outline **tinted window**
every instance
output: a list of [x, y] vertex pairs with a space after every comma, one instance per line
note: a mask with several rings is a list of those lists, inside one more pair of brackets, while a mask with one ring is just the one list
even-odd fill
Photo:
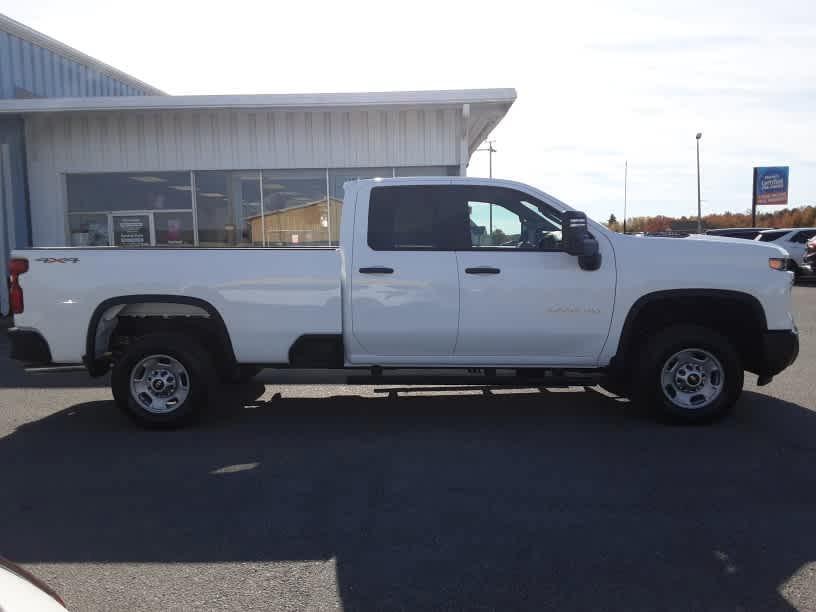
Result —
[[816, 230], [807, 230], [798, 233], [793, 237], [791, 241], [796, 243], [800, 243], [804, 244], [805, 243], [816, 234]]
[[192, 209], [190, 172], [134, 173], [66, 174], [69, 213], [82, 213], [116, 211], [182, 210]]
[[469, 215], [469, 248], [478, 249], [490, 248], [495, 249], [557, 250], [561, 249], [561, 230], [560, 213], [526, 194], [511, 189], [494, 187], [456, 187], [457, 194], [466, 202]]
[[789, 233], [789, 232], [785, 230], [779, 231], [770, 231], [761, 233], [756, 240], [769, 242], [770, 241], [775, 241], [779, 239]]
[[449, 186], [400, 186], [396, 187], [379, 187], [372, 189], [369, 208], [368, 245], [375, 250], [453, 250], [466, 244], [469, 239], [466, 232], [466, 213], [463, 199], [456, 197]]

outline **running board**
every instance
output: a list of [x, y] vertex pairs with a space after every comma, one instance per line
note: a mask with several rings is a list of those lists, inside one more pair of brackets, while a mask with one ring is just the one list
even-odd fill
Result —
[[62, 365], [44, 366], [28, 367], [24, 368], [24, 371], [29, 374], [46, 374], [57, 373], [80, 372], [86, 371], [85, 365]]

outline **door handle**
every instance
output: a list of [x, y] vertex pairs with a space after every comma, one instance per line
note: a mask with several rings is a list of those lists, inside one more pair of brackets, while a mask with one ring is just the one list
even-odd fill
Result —
[[465, 271], [468, 274], [497, 274], [501, 273], [499, 268], [484, 266], [478, 267], [466, 268]]
[[374, 267], [364, 267], [359, 269], [359, 272], [363, 274], [390, 274], [394, 273], [394, 269], [389, 267], [376, 266]]

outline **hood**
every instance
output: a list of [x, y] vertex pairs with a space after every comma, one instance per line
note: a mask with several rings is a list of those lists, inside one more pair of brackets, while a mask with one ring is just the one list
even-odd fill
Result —
[[621, 234], [616, 235], [626, 241], [641, 241], [641, 244], [649, 244], [668, 253], [705, 252], [710, 256], [723, 255], [734, 255], [738, 253], [752, 253], [769, 257], [789, 257], [787, 251], [771, 242], [764, 242], [731, 237], [713, 236], [705, 234], [693, 234], [683, 237], [649, 236], [625, 236]]

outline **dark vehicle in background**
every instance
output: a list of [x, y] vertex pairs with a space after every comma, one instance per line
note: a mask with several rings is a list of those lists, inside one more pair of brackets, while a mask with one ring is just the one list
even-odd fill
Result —
[[744, 227], [738, 228], [724, 228], [712, 229], [705, 231], [706, 235], [738, 238], [752, 240], [756, 238], [759, 233], [771, 228]]

